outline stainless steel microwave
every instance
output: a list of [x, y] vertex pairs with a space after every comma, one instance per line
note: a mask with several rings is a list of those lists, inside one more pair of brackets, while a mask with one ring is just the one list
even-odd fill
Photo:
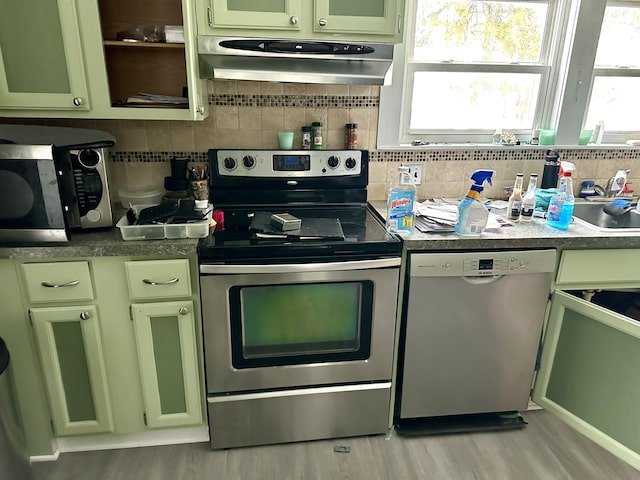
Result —
[[[9, 243], [58, 242], [68, 240], [68, 231], [77, 229], [112, 227], [113, 220], [106, 175], [106, 142], [77, 146], [46, 144], [0, 143], [0, 242]], [[2, 127], [0, 127], [0, 137], [4, 143], [13, 141], [2, 137]]]

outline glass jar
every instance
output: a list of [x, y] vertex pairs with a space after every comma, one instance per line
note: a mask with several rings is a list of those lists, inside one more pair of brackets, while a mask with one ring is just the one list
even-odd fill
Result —
[[309, 126], [303, 126], [301, 130], [302, 131], [302, 135], [301, 148], [304, 150], [309, 150], [311, 149], [312, 139], [311, 127]]
[[323, 135], [322, 126], [323, 126], [322, 122], [312, 122], [311, 130], [312, 142], [312, 149], [323, 149]]
[[347, 123], [345, 126], [345, 149], [357, 149], [358, 135], [357, 124], [353, 123]]

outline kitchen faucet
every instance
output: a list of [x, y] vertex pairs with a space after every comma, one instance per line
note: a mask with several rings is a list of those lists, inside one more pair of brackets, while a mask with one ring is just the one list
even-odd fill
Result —
[[613, 177], [608, 180], [607, 185], [605, 191], [605, 196], [608, 197], [620, 196], [624, 190], [627, 179], [627, 175], [631, 170], [618, 170]]

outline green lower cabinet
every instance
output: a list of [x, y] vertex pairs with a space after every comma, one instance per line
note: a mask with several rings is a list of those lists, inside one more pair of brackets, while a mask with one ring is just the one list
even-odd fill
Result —
[[536, 380], [533, 397], [534, 401], [545, 409], [555, 414], [583, 434], [640, 470], [640, 338], [640, 322], [560, 291], [553, 294], [542, 354], [541, 366]]
[[57, 436], [110, 432], [114, 430], [97, 311], [94, 305], [82, 306], [42, 308], [35, 308], [30, 311], [52, 415], [53, 426]]
[[146, 422], [149, 428], [159, 428], [202, 424], [202, 409], [199, 383], [195, 331], [194, 305], [192, 301], [134, 304], [131, 306], [146, 415]]

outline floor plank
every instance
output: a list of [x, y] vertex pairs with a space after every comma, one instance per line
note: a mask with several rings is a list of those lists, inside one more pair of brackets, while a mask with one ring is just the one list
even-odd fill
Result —
[[[517, 430], [407, 438], [394, 435], [390, 438], [375, 436], [213, 451], [204, 443], [104, 451], [69, 453], [62, 454], [57, 462], [44, 463], [33, 465], [37, 480], [198, 480], [222, 479], [263, 480], [338, 479], [342, 480], [405, 479], [456, 480], [592, 480], [640, 480], [640, 472], [584, 437], [547, 412], [540, 410], [522, 414], [529, 425]], [[350, 453], [334, 453], [335, 445], [349, 446]]]

